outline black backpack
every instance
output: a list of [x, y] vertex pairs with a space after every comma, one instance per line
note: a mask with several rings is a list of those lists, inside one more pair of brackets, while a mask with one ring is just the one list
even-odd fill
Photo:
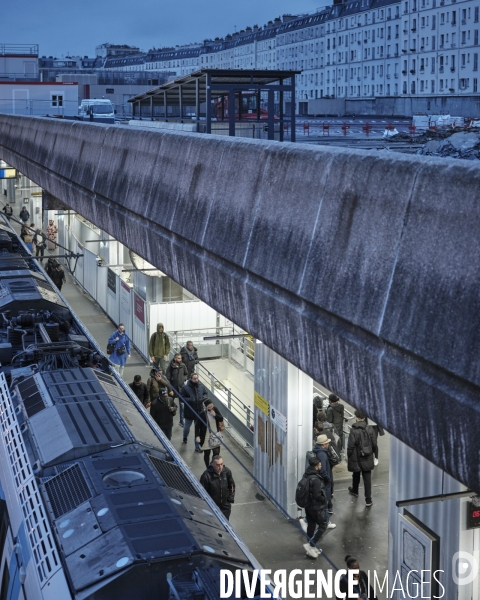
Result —
[[310, 488], [310, 479], [304, 476], [297, 484], [295, 500], [297, 504], [300, 508], [306, 508], [310, 505], [312, 500], [312, 496]]
[[373, 453], [372, 440], [370, 435], [366, 428], [364, 429], [360, 429], [359, 444], [359, 451], [361, 456], [366, 457]]

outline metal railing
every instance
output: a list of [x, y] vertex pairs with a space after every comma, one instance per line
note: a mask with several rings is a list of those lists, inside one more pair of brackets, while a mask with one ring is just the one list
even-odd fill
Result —
[[[197, 363], [196, 368], [200, 380], [210, 393], [213, 399], [219, 400], [222, 404], [222, 413], [227, 423], [227, 431], [247, 448], [253, 449], [254, 419], [254, 411], [237, 396], [219, 379], [201, 363]], [[193, 330], [187, 330], [167, 332], [171, 340], [171, 347], [174, 352], [178, 352], [189, 340], [197, 347], [207, 345], [216, 345], [213, 340], [202, 339], [211, 335], [227, 335], [233, 331], [232, 326], [214, 328], [209, 328]], [[226, 357], [224, 349], [225, 344], [221, 343], [221, 358], [229, 358], [230, 351]], [[249, 354], [249, 345], [244, 343], [242, 348], [246, 349], [246, 354]], [[245, 338], [235, 338], [236, 342]], [[252, 365], [253, 363], [253, 352], [252, 354]]]
[[38, 56], [39, 47], [38, 44], [20, 44], [2, 43], [0, 46], [0, 55], [9, 55], [13, 54], [20, 55], [27, 55]]
[[215, 398], [221, 401], [222, 405], [222, 410], [228, 424], [227, 430], [230, 426], [238, 434], [246, 445], [253, 449], [254, 423], [254, 411], [241, 400], [212, 373], [203, 364], [199, 363], [196, 369], [200, 380], [207, 388]]

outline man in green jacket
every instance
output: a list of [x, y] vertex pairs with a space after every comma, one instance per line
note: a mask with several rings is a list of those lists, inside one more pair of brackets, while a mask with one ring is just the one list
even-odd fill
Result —
[[165, 374], [168, 364], [168, 355], [170, 352], [170, 343], [169, 336], [164, 331], [164, 327], [163, 323], [158, 323], [156, 332], [152, 334], [149, 344], [149, 350], [150, 360], [154, 363], [155, 367], [160, 368]]

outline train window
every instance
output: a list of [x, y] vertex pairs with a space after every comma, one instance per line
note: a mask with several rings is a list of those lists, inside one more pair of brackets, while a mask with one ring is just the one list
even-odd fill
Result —
[[9, 589], [10, 576], [7, 562], [5, 562], [3, 573], [1, 586], [0, 593], [0, 600], [7, 600], [8, 589]]

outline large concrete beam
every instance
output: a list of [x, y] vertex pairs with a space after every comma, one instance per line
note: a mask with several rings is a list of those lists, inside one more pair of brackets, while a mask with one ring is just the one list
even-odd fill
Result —
[[233, 320], [298, 367], [358, 407], [362, 407], [386, 429], [466, 485], [480, 491], [480, 204], [480, 167], [469, 162], [218, 137], [144, 130], [24, 117], [0, 116], [0, 156], [27, 176], [176, 280], [212, 307]]

